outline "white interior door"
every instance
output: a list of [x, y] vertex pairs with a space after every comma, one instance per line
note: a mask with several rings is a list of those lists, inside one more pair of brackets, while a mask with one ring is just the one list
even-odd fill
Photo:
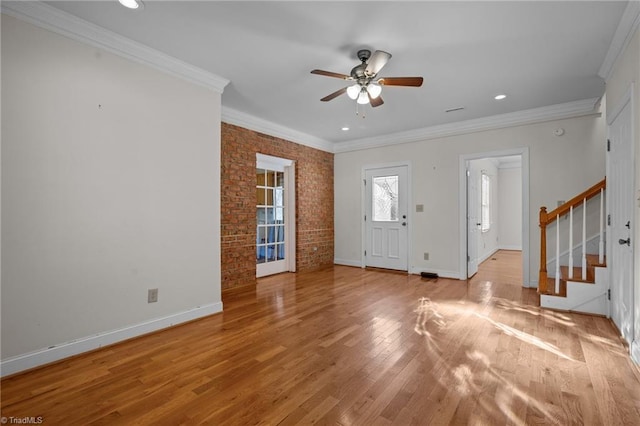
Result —
[[467, 167], [467, 257], [467, 279], [476, 274], [478, 270], [478, 253], [480, 225], [480, 175], [476, 172], [472, 171], [470, 167]]
[[367, 169], [365, 173], [365, 266], [408, 271], [408, 230], [409, 226], [408, 215], [408, 166], [403, 166], [372, 169]]
[[608, 254], [607, 262], [609, 266], [611, 298], [610, 304], [612, 319], [621, 332], [624, 339], [629, 343], [633, 340], [634, 326], [633, 262], [634, 244], [632, 238], [634, 225], [633, 214], [633, 202], [634, 198], [633, 187], [633, 151], [631, 130], [632, 126], [631, 105], [627, 103], [609, 126], [609, 140], [607, 188], [608, 203], [610, 216]]

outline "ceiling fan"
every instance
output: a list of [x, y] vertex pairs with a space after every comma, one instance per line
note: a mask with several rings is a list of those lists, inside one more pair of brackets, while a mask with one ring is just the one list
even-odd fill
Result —
[[370, 50], [362, 49], [357, 52], [357, 56], [362, 62], [352, 69], [349, 75], [316, 69], [312, 70], [311, 73], [330, 77], [338, 78], [355, 83], [338, 90], [322, 98], [321, 101], [326, 102], [331, 100], [345, 93], [359, 104], [365, 104], [370, 103], [372, 107], [377, 107], [384, 103], [380, 95], [382, 90], [382, 86], [393, 86], [420, 87], [423, 82], [423, 77], [387, 77], [377, 78], [377, 75], [386, 64], [392, 55], [386, 51], [376, 50], [372, 55]]

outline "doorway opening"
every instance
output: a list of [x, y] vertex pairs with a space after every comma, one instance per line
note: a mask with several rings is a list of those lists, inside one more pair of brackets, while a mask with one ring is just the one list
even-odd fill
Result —
[[295, 271], [295, 163], [291, 160], [268, 156], [258, 153], [256, 157], [256, 277], [261, 277], [278, 273]]
[[521, 148], [499, 151], [461, 155], [460, 160], [460, 279], [464, 280], [473, 276], [478, 271], [478, 264], [490, 257], [499, 250], [522, 250], [522, 285], [530, 288], [529, 275], [529, 181], [528, 148]]

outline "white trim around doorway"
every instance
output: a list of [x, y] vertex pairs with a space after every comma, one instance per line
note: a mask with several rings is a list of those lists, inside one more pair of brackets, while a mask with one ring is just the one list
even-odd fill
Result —
[[523, 273], [522, 282], [524, 287], [536, 287], [536, 284], [530, 280], [530, 247], [529, 242], [530, 238], [529, 181], [530, 176], [529, 167], [529, 147], [518, 148], [468, 154], [461, 154], [459, 158], [459, 233], [460, 237], [459, 248], [459, 280], [467, 280], [467, 221], [466, 216], [467, 192], [466, 161], [488, 158], [503, 157], [520, 155], [522, 160], [522, 245]]
[[[413, 214], [411, 206], [413, 205], [412, 196], [413, 187], [412, 184], [412, 170], [410, 161], [401, 161], [378, 164], [363, 165], [361, 172], [361, 182], [366, 181], [366, 174], [368, 170], [395, 167], [407, 167], [407, 206], [408, 204], [407, 218], [410, 230], [413, 224]], [[361, 210], [362, 214], [361, 221], [361, 248], [360, 268], [366, 268], [366, 263], [364, 251], [366, 246], [366, 233], [364, 217], [364, 213], [366, 210], [365, 200], [366, 196], [366, 189], [363, 182], [361, 185]], [[412, 250], [413, 240], [412, 242], [411, 232], [408, 232], [407, 241], [408, 272], [411, 271]]]

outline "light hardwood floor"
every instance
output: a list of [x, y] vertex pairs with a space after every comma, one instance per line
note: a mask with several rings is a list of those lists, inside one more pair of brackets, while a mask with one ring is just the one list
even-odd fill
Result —
[[471, 281], [438, 280], [339, 266], [312, 273], [286, 274], [260, 279], [257, 289], [225, 293], [223, 313], [2, 380], [2, 416], [42, 416], [44, 424], [61, 425], [107, 424], [141, 424], [286, 425], [297, 424], [420, 425], [463, 424], [476, 425], [524, 424], [593, 425], [640, 424], [640, 381], [614, 328], [606, 318], [541, 310], [534, 290], [521, 288], [520, 252], [501, 251], [485, 262]]

